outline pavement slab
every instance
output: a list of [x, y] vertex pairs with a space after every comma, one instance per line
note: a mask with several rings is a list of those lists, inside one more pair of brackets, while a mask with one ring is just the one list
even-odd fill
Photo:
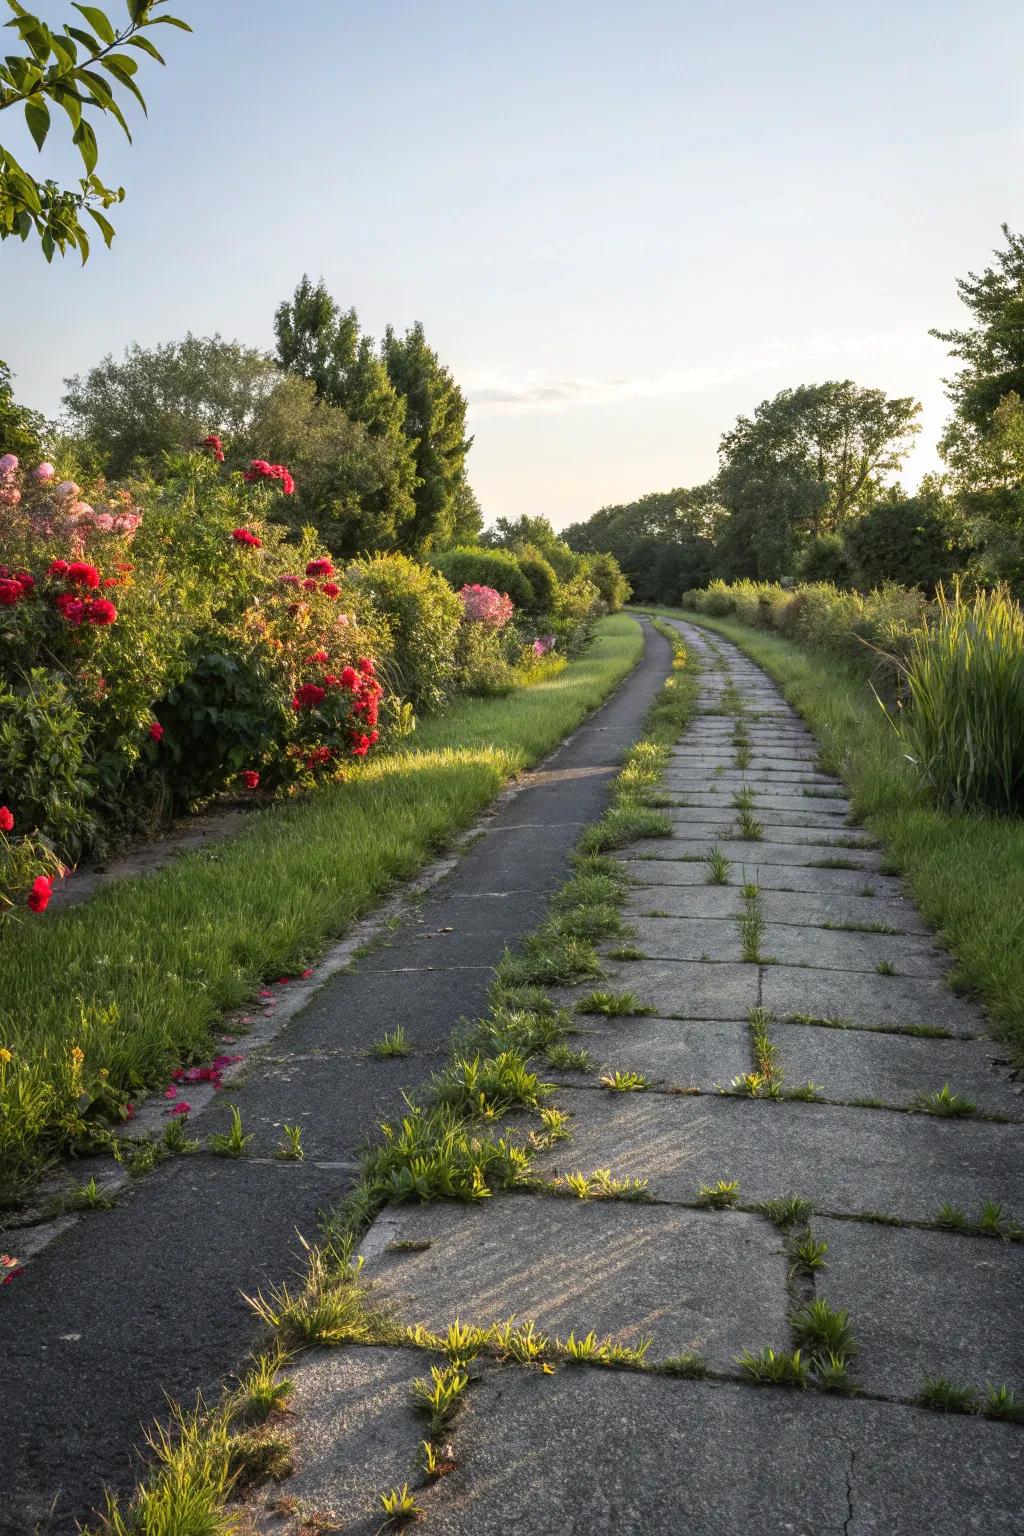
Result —
[[549, 1174], [608, 1166], [616, 1177], [647, 1178], [652, 1198], [691, 1205], [701, 1185], [738, 1179], [740, 1201], [747, 1205], [793, 1192], [809, 1197], [820, 1210], [842, 1214], [877, 1211], [905, 1220], [931, 1220], [944, 1202], [976, 1213], [987, 1199], [1001, 1201], [1014, 1219], [1024, 1219], [1024, 1186], [1021, 1179], [1022, 1132], [1019, 1125], [870, 1110], [810, 1102], [774, 1102], [716, 1095], [674, 1096], [651, 1091], [612, 1094], [566, 1088], [557, 1103], [572, 1115], [572, 1138], [538, 1155], [537, 1166]]
[[430, 1531], [445, 1536], [628, 1536], [738, 1536], [965, 1536], [971, 1532], [1021, 1536], [1019, 1489], [1024, 1463], [1024, 1435], [1011, 1426], [951, 1418], [886, 1403], [833, 1400], [814, 1394], [565, 1368], [551, 1376], [496, 1366], [484, 1373], [454, 1434], [460, 1469], [423, 1496]]
[[[788, 1340], [785, 1256], [778, 1232], [762, 1218], [744, 1213], [662, 1210], [635, 1203], [568, 1200], [520, 1194], [473, 1206], [446, 1204], [398, 1207], [380, 1215], [364, 1241], [365, 1275], [373, 1284], [372, 1299], [409, 1326], [419, 1323], [440, 1332], [456, 1319], [483, 1327], [509, 1319], [532, 1320], [547, 1335], [581, 1337], [592, 1331], [634, 1348], [648, 1338], [650, 1362], [689, 1352], [699, 1353], [718, 1369], [732, 1370], [734, 1356], [754, 1338], [784, 1349]], [[398, 1244], [430, 1245], [401, 1251]]]
[[838, 971], [821, 971], [808, 967], [773, 965], [763, 969], [760, 1002], [781, 1020], [792, 1014], [843, 1018], [865, 1026], [905, 1027], [919, 1025], [945, 1029], [954, 1035], [967, 1036], [985, 1034], [987, 1024], [979, 1007], [951, 992], [943, 980]]
[[544, 1079], [576, 1086], [586, 1081], [595, 1082], [603, 1071], [636, 1071], [640, 1063], [647, 1080], [667, 1087], [696, 1088], [709, 1093], [729, 1084], [735, 1077], [751, 1070], [751, 1059], [748, 1026], [743, 1022], [622, 1017], [607, 1019], [579, 1015], [574, 1022], [580, 1033], [572, 1037], [569, 1045], [584, 1047], [593, 1059], [595, 1069], [585, 1074], [544, 1067]]
[[926, 1376], [944, 1377], [958, 1386], [973, 1386], [983, 1399], [987, 1383], [1008, 1386], [1020, 1399], [1024, 1394], [1024, 1332], [1019, 1325], [1024, 1306], [1024, 1245], [968, 1235], [816, 1219], [811, 1222], [815, 1237], [828, 1242], [828, 1255], [815, 1289], [835, 1307], [847, 1308], [859, 1348], [854, 1374], [857, 1384], [869, 1392], [895, 1397], [916, 1397]]

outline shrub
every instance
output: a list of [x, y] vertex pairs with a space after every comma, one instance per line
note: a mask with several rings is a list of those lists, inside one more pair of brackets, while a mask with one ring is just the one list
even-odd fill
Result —
[[454, 653], [463, 613], [461, 602], [443, 575], [401, 554], [391, 553], [356, 561], [347, 571], [355, 596], [371, 598], [387, 633], [388, 670], [394, 689], [408, 699], [416, 711], [427, 712], [440, 709], [455, 689], [457, 671]]
[[577, 573], [593, 583], [597, 588], [608, 612], [618, 612], [632, 595], [631, 586], [614, 556], [609, 553], [598, 553], [581, 556]]
[[517, 609], [531, 611], [535, 609], [537, 600], [533, 589], [514, 555], [505, 550], [478, 548], [457, 548], [431, 554], [429, 563], [440, 571], [456, 591], [467, 585], [478, 585], [491, 587], [501, 593], [507, 594]]
[[842, 589], [854, 586], [855, 573], [854, 562], [840, 537], [836, 534], [827, 534], [811, 540], [803, 551], [798, 563], [799, 575], [804, 582], [828, 582]]
[[56, 671], [32, 667], [17, 689], [0, 679], [0, 793], [22, 830], [42, 828], [67, 857], [74, 858], [95, 838], [96, 826], [90, 803], [94, 785], [90, 784], [88, 757], [89, 724], [66, 681]]
[[577, 575], [559, 587], [553, 612], [551, 626], [563, 654], [570, 656], [578, 654], [590, 640], [596, 618], [600, 615], [602, 604], [598, 587], [585, 577]]
[[531, 612], [538, 615], [543, 615], [552, 611], [559, 583], [554, 567], [539, 551], [530, 546], [525, 546], [516, 552], [516, 559], [521, 571], [529, 583], [533, 593], [533, 601], [529, 608]]
[[1004, 589], [977, 593], [969, 603], [956, 591], [950, 600], [940, 589], [935, 617], [915, 632], [906, 671], [910, 708], [902, 712], [897, 728], [921, 779], [939, 801], [955, 810], [981, 809], [1011, 814], [1024, 812], [1024, 612]]
[[861, 517], [851, 522], [844, 535], [844, 541], [856, 568], [858, 585], [868, 588], [882, 585], [886, 581], [919, 588], [930, 594], [943, 582], [949, 580], [962, 562], [962, 552], [957, 548], [949, 506], [939, 493], [927, 490], [912, 498], [891, 494], [879, 500]]
[[508, 596], [490, 587], [479, 585], [467, 586], [460, 590], [458, 595], [463, 606], [464, 616], [467, 623], [480, 625], [496, 630], [503, 629], [512, 618], [514, 607]]
[[[518, 680], [513, 661], [509, 656], [510, 644], [501, 630], [485, 623], [468, 620], [461, 627], [455, 653], [459, 690], [470, 695], [492, 697], [508, 694], [517, 686]], [[514, 646], [515, 638], [514, 631], [509, 638]]]

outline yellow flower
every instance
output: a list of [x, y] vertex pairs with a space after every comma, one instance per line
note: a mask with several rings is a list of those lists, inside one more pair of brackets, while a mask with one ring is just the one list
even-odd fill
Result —
[[0, 1063], [7, 1064], [11, 1062], [13, 1058], [12, 1052], [8, 1049], [0, 1046]]
[[80, 1047], [76, 1046], [71, 1049], [70, 1055], [73, 1069], [77, 1070], [81, 1068], [85, 1058], [84, 1053]]

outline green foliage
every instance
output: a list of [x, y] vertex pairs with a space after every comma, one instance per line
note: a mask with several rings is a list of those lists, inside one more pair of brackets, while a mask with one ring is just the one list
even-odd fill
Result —
[[442, 575], [402, 554], [395, 553], [357, 560], [347, 572], [355, 593], [370, 597], [386, 623], [389, 647], [389, 668], [396, 688], [419, 712], [440, 710], [455, 688], [457, 677], [456, 645], [462, 618], [462, 604]]
[[910, 705], [894, 723], [923, 785], [941, 803], [955, 810], [987, 810], [1018, 815], [1024, 806], [1024, 611], [1004, 591], [978, 592], [970, 603], [957, 591], [950, 600], [940, 591], [935, 618], [914, 633], [905, 673]]
[[109, 247], [115, 232], [101, 210], [123, 200], [125, 189], [110, 190], [95, 174], [99, 147], [90, 113], [114, 118], [130, 141], [132, 137], [122, 109], [125, 91], [145, 109], [145, 101], [135, 79], [139, 60], [125, 48], [133, 48], [162, 64], [164, 59], [145, 32], [160, 23], [191, 32], [186, 22], [168, 14], [156, 15], [166, 0], [128, 0], [128, 21], [118, 28], [98, 5], [74, 4], [84, 22], [66, 23], [58, 33], [16, 0], [7, 0], [14, 17], [7, 25], [17, 33], [23, 51], [0, 60], [0, 111], [21, 107], [31, 136], [41, 153], [51, 128], [51, 106], [59, 107], [69, 118], [72, 145], [79, 150], [85, 173], [74, 191], [51, 180], [40, 181], [18, 163], [11, 151], [0, 144], [0, 239], [38, 237], [48, 263], [56, 250], [78, 249], [84, 264], [91, 245], [80, 215], [88, 214]]
[[401, 337], [389, 325], [382, 344], [382, 358], [392, 385], [407, 403], [402, 426], [413, 448], [416, 477], [414, 516], [403, 534], [403, 548], [418, 552], [452, 545], [457, 525], [466, 523], [465, 486], [465, 460], [473, 439], [466, 436], [466, 400], [449, 370], [440, 364], [437, 354], [428, 346], [422, 325], [418, 322]]
[[558, 578], [553, 566], [534, 546], [521, 546], [516, 553], [516, 561], [532, 592], [531, 612], [542, 615], [551, 612], [554, 606], [558, 585]]
[[[862, 516], [850, 521], [844, 532], [844, 547], [853, 566], [857, 585], [865, 589], [881, 587], [886, 582], [919, 588], [929, 595], [964, 564], [965, 555], [959, 546], [956, 507], [933, 482], [924, 484], [916, 496], [908, 497], [897, 487], [883, 494]], [[828, 575], [809, 576], [804, 568], [805, 580], [834, 580], [838, 586], [854, 584]]]
[[0, 359], [0, 447], [4, 453], [12, 453], [24, 461], [39, 461], [43, 456], [43, 443], [47, 431], [45, 419], [40, 413], [15, 402], [13, 388], [13, 373], [5, 362]]
[[93, 788], [89, 759], [90, 724], [67, 681], [56, 673], [41, 667], [28, 670], [16, 688], [0, 679], [0, 784], [4, 784], [4, 798], [21, 830], [40, 828], [66, 856], [74, 858], [96, 837], [96, 819], [90, 807]]
[[551, 565], [559, 582], [569, 580], [577, 571], [577, 558], [567, 543], [556, 534], [549, 520], [544, 517], [524, 514], [515, 519], [498, 518], [493, 526], [480, 535], [479, 543], [484, 547], [505, 549], [517, 553], [524, 549], [539, 552]]
[[533, 588], [515, 556], [503, 550], [492, 550], [481, 547], [467, 547], [443, 550], [430, 556], [430, 564], [439, 570], [456, 592], [466, 585], [480, 585], [489, 587], [509, 597], [517, 610], [531, 612], [537, 607], [537, 599]]
[[[566, 545], [584, 555], [608, 553], [616, 560], [638, 601], [677, 601], [682, 590], [706, 584], [716, 573], [714, 562], [714, 532], [722, 513], [714, 484], [688, 490], [683, 488], [645, 496], [633, 503], [604, 507], [585, 522], [570, 526], [564, 533]], [[596, 581], [608, 601], [600, 578]]]
[[833, 532], [813, 537], [802, 551], [797, 561], [800, 578], [807, 582], [827, 582], [841, 588], [854, 586], [855, 570], [854, 563], [841, 537]]
[[630, 583], [613, 555], [606, 551], [584, 555], [579, 563], [579, 574], [597, 587], [602, 602], [608, 612], [617, 612], [629, 600], [632, 591]]

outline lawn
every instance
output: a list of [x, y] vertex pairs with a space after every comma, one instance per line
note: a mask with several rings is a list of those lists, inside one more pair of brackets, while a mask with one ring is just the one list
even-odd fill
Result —
[[781, 636], [736, 623], [675, 609], [649, 609], [713, 629], [738, 645], [774, 678], [820, 742], [822, 767], [842, 777], [849, 787], [855, 817], [885, 842], [888, 867], [904, 876], [909, 892], [954, 958], [953, 985], [978, 996], [988, 1009], [995, 1031], [1008, 1042], [1015, 1056], [1024, 1060], [1024, 822], [1019, 818], [949, 813], [931, 806], [918, 790], [898, 738], [867, 683], [835, 657], [801, 646]]
[[547, 753], [614, 689], [643, 655], [643, 635], [635, 619], [619, 614], [600, 621], [595, 641], [582, 657], [503, 698], [459, 701], [445, 716], [425, 720], [403, 749], [367, 762], [352, 780], [255, 813], [242, 832], [216, 846], [179, 857], [157, 874], [112, 884], [83, 905], [38, 921], [24, 920], [5, 929], [0, 975], [0, 1204], [19, 1198], [31, 1184], [43, 1157], [82, 1141], [106, 1099], [111, 1107], [165, 1081], [170, 1068], [211, 1048], [211, 1026], [223, 1010], [248, 1001], [261, 979], [298, 972], [397, 881], [411, 875], [479, 813], [511, 777]]

